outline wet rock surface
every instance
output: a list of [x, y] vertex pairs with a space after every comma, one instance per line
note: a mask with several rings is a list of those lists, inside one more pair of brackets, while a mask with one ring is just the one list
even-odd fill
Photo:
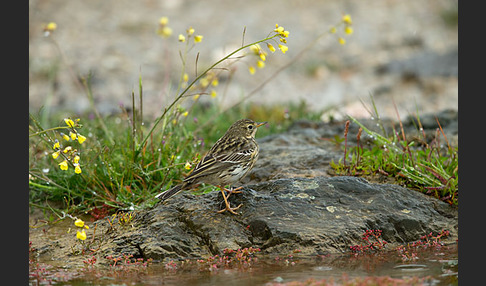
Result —
[[198, 196], [187, 193], [139, 214], [134, 222], [134, 229], [117, 236], [104, 248], [109, 254], [130, 253], [136, 257], [151, 258], [156, 260], [206, 257], [223, 253], [224, 248], [235, 249], [253, 246], [261, 248], [263, 253], [279, 255], [292, 253], [296, 249], [300, 250], [301, 254], [318, 255], [348, 251], [350, 246], [362, 243], [361, 234], [367, 229], [379, 229], [383, 231], [382, 238], [390, 243], [404, 243], [416, 240], [422, 235], [443, 230], [450, 230], [452, 238], [457, 238], [457, 212], [445, 203], [412, 190], [389, 184], [372, 184], [363, 179], [352, 177], [319, 177], [310, 178], [280, 179], [247, 186], [241, 194], [230, 195], [230, 201], [233, 206], [243, 203], [238, 215], [215, 213], [224, 206], [221, 194], [216, 192]]
[[[418, 240], [421, 235], [450, 230], [450, 241], [457, 239], [458, 217], [456, 209], [441, 201], [413, 190], [391, 184], [376, 184], [356, 177], [329, 177], [329, 162], [342, 158], [342, 150], [329, 139], [342, 134], [344, 127], [344, 122], [327, 123], [304, 121], [298, 121], [286, 132], [259, 139], [260, 157], [252, 172], [243, 182], [245, 186], [243, 193], [231, 195], [229, 199], [233, 207], [243, 203], [237, 216], [228, 213], [218, 214], [225, 204], [219, 191], [197, 196], [187, 192], [153, 208], [138, 214], [132, 230], [114, 235], [112, 241], [104, 250], [111, 254], [128, 253], [137, 257], [150, 258], [157, 260], [206, 257], [222, 253], [225, 248], [234, 249], [249, 247], [260, 247], [264, 253], [278, 255], [300, 250], [302, 254], [318, 255], [348, 251], [350, 246], [362, 243], [361, 235], [367, 229], [378, 229], [383, 231], [382, 236], [386, 242], [399, 244]], [[431, 124], [437, 116], [445, 133], [450, 137], [457, 136], [457, 113], [446, 110], [436, 115], [423, 115], [421, 119], [426, 133], [436, 132], [437, 124]], [[402, 121], [407, 135], [416, 130], [411, 117]], [[357, 133], [357, 126], [350, 124], [350, 133]], [[389, 130], [392, 122], [384, 121], [384, 126]]]

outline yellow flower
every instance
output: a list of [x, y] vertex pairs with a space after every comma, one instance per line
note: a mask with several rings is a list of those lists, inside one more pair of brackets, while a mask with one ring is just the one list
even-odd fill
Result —
[[60, 133], [63, 139], [67, 141], [71, 140], [69, 139], [71, 138], [67, 135], [63, 133]]
[[255, 72], [256, 71], [254, 67], [252, 66], [250, 66], [249, 69], [250, 74], [252, 74], [252, 76]]
[[57, 26], [58, 25], [54, 22], [49, 22], [45, 27], [45, 31], [49, 31], [52, 32], [52, 31], [56, 30]]
[[52, 152], [52, 157], [55, 159], [59, 156], [60, 152], [61, 151], [57, 151], [53, 153]]
[[210, 94], [212, 98], [215, 98], [217, 96], [217, 92], [214, 90], [212, 90]]
[[198, 35], [194, 37], [194, 42], [197, 43], [201, 42], [203, 38], [203, 36], [202, 35]]
[[194, 100], [197, 100], [200, 96], [200, 94], [195, 94], [193, 97]]
[[336, 33], [337, 31], [336, 27], [332, 27], [329, 32], [332, 34]]
[[192, 36], [194, 34], [195, 30], [191, 27], [190, 26], [187, 30], [187, 34], [188, 36]]
[[72, 140], [75, 140], [77, 137], [76, 133], [70, 132], [69, 135]]
[[87, 237], [85, 230], [84, 229], [81, 231], [78, 230], [76, 236], [79, 239], [84, 241]]
[[339, 38], [338, 40], [341, 45], [345, 45], [346, 44], [346, 40], [344, 38], [340, 37]]
[[164, 26], [168, 24], [169, 20], [168, 17], [164, 17], [166, 16], [162, 17], [159, 19], [159, 24]]
[[280, 34], [284, 32], [284, 27], [280, 26], [279, 27], [277, 23], [276, 25], [276, 29], [274, 29], [274, 32], [276, 32]]
[[67, 160], [65, 160], [57, 165], [61, 166], [60, 167], [60, 169], [65, 171], [68, 170], [68, 165]]
[[342, 21], [345, 23], [349, 25], [353, 24], [352, 23], [352, 20], [350, 15], [349, 14], [345, 14], [344, 16], [343, 14]]
[[208, 77], [205, 77], [201, 79], [200, 82], [200, 83], [203, 88], [207, 87], [210, 83], [208, 79]]
[[79, 165], [80, 164], [76, 164], [75, 168], [75, 172], [76, 174], [80, 174], [82, 171]]
[[265, 64], [264, 62], [259, 60], [258, 62], [257, 60], [257, 66], [258, 68], [262, 68], [266, 65]]
[[185, 36], [181, 34], [179, 34], [178, 38], [179, 42], [185, 42]]
[[75, 125], [74, 121], [68, 118], [65, 118], [64, 120], [67, 126], [68, 125], [70, 127], [74, 127]]
[[169, 27], [167, 25], [169, 21], [170, 20], [166, 17], [161, 17], [159, 20], [159, 26], [156, 32], [156, 33], [164, 38], [167, 38], [172, 35], [172, 29]]
[[68, 147], [64, 148], [63, 153], [66, 153], [72, 150], [72, 147], [70, 146], [66, 146]]
[[82, 135], [78, 134], [77, 137], [79, 143], [82, 144], [86, 139], [86, 137]]
[[259, 44], [255, 44], [251, 46], [250, 45], [250, 49], [253, 53], [258, 55], [260, 52], [261, 48]]
[[183, 77], [183, 81], [186, 82], [188, 82], [189, 78], [188, 74], [186, 73], [184, 73]]
[[284, 27], [280, 26], [277, 23], [276, 25], [276, 29], [275, 27], [274, 32], [278, 33], [280, 36], [285, 38], [288, 37], [289, 33], [289, 31], [285, 31]]
[[73, 223], [78, 227], [83, 227], [85, 223], [84, 222], [83, 220], [79, 219], [78, 219]]
[[184, 167], [186, 170], [190, 170], [192, 166], [190, 166], [192, 165], [188, 162], [187, 161]]
[[216, 78], [212, 80], [211, 83], [212, 86], [218, 86], [219, 84], [219, 80]]
[[172, 34], [172, 29], [169, 27], [161, 27], [163, 28], [159, 29], [157, 33], [164, 38], [167, 38], [171, 36]]
[[274, 46], [268, 43], [267, 42], [267, 47], [272, 53], [275, 52], [276, 48], [275, 50]]
[[60, 154], [60, 150], [57, 151], [53, 153], [52, 152], [52, 156], [55, 160]]
[[349, 35], [352, 34], [353, 34], [354, 31], [352, 27], [348, 26], [346, 26], [344, 30], [345, 33]]
[[53, 144], [53, 149], [60, 149], [60, 144], [58, 140], [56, 138], [54, 145]]
[[189, 113], [187, 112], [189, 111], [185, 111], [182, 115], [185, 117], [187, 117]]
[[256, 55], [258, 55], [261, 59], [263, 61], [267, 60], [266, 59], [266, 52], [262, 50], [259, 44], [255, 44], [251, 46], [250, 45], [250, 50]]
[[284, 54], [288, 51], [288, 47], [284, 45], [279, 44], [278, 46], [279, 48], [282, 52]]
[[80, 159], [80, 158], [77, 154], [73, 159], [73, 163], [76, 164], [78, 164]]

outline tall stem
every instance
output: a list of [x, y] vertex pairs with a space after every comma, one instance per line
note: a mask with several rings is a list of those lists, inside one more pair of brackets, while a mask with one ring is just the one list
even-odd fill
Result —
[[224, 61], [230, 58], [230, 57], [244, 49], [256, 44], [267, 41], [273, 38], [278, 36], [278, 34], [274, 35], [266, 38], [243, 46], [237, 49], [221, 59], [216, 62], [204, 71], [193, 80], [174, 100], [169, 106], [165, 108], [161, 116], [157, 118], [152, 127], [139, 146], [136, 152], [135, 156], [137, 156], [152, 133], [171, 108], [188, 92], [191, 87], [211, 70]]

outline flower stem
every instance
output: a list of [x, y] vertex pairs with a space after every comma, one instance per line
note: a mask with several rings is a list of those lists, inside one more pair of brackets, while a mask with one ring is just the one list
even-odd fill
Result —
[[211, 70], [224, 61], [228, 59], [235, 54], [244, 49], [256, 44], [267, 41], [278, 36], [278, 34], [273, 35], [258, 41], [242, 46], [224, 57], [216, 62], [196, 77], [174, 100], [169, 106], [165, 108], [161, 116], [157, 118], [152, 127], [139, 146], [136, 152], [135, 157], [139, 154], [147, 140], [163, 118], [164, 118], [168, 111], [171, 110], [174, 105], [188, 92], [191, 87]]

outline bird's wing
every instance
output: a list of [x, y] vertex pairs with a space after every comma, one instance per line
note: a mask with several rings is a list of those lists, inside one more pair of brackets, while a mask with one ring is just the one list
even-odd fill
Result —
[[222, 154], [218, 155], [215, 159], [220, 162], [235, 163], [235, 164], [240, 163], [244, 163], [251, 160], [251, 157], [254, 152], [254, 148], [248, 148], [246, 149], [238, 150], [238, 152], [234, 152], [226, 154]]
[[[198, 177], [208, 176], [217, 173], [220, 169], [225, 167], [226, 164], [221, 164], [213, 157], [209, 154], [208, 154], [198, 163], [194, 169], [184, 180], [184, 182], [190, 182], [198, 179]], [[227, 163], [228, 167], [231, 163]]]
[[186, 177], [183, 181], [189, 181], [194, 179], [200, 176], [205, 176], [213, 174], [219, 172], [223, 169], [227, 168], [232, 165], [237, 164], [244, 164], [251, 160], [252, 155], [254, 152], [254, 147], [248, 144], [247, 145], [239, 146], [238, 151], [234, 152], [235, 149], [230, 148], [223, 150], [218, 150], [218, 153], [210, 152], [214, 150], [213, 149], [208, 152], [203, 158], [196, 166], [193, 172]]

